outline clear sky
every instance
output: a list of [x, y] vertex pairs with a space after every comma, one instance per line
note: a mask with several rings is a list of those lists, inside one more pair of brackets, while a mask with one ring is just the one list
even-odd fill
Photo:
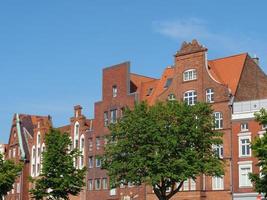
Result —
[[267, 27], [266, 23], [267, 15], [267, 1], [226, 0], [222, 1], [206, 0], [78, 0], [23, 0], [2, 0], [0, 4], [0, 142], [7, 143], [12, 119], [14, 113], [24, 113], [42, 115], [51, 115], [55, 126], [66, 125], [73, 114], [73, 106], [79, 104], [84, 107], [84, 114], [88, 117], [93, 118], [94, 101], [101, 100], [101, 84], [102, 68], [125, 61], [130, 61], [132, 72], [155, 77], [159, 77], [165, 66], [173, 64], [173, 56], [184, 40], [189, 41], [196, 38], [209, 49], [209, 59], [226, 56], [243, 52], [249, 52], [253, 57], [254, 53], [259, 57], [262, 68], [267, 72]]

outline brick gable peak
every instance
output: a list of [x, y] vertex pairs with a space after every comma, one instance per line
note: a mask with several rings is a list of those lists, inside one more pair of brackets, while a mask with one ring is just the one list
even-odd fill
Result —
[[205, 51], [209, 50], [208, 49], [202, 45], [195, 39], [193, 39], [192, 42], [188, 42], [184, 41], [181, 46], [180, 50], [175, 54], [176, 57], [179, 56], [195, 53]]

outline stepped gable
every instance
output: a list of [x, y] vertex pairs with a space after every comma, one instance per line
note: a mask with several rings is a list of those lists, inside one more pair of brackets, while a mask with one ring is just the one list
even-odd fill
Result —
[[179, 56], [195, 53], [203, 51], [207, 51], [208, 49], [201, 45], [198, 41], [194, 39], [195, 40], [191, 40], [193, 41], [188, 43], [187, 42], [183, 42], [183, 44], [182, 44], [180, 49], [175, 55], [176, 57]]

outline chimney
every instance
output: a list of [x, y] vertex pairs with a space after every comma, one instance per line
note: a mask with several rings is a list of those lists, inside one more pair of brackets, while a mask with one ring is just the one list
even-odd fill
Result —
[[256, 53], [253, 58], [252, 58], [257, 65], [259, 65], [259, 57], [256, 56]]
[[76, 105], [75, 107], [74, 105], [74, 115], [76, 119], [78, 117], [81, 116], [82, 112], [82, 107], [80, 105]]

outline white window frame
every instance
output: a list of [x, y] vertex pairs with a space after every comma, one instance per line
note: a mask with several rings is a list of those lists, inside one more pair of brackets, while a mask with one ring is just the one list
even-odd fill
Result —
[[183, 186], [183, 191], [189, 191], [189, 179], [188, 179], [184, 181]]
[[[223, 129], [223, 116], [222, 112], [215, 112], [213, 113], [214, 115], [214, 126], [215, 130]], [[219, 126], [216, 126], [217, 125]]]
[[245, 123], [241, 123], [240, 126], [240, 131], [243, 132], [249, 131], [249, 126], [248, 122], [243, 122]]
[[222, 176], [223, 177], [218, 177], [214, 176], [213, 178], [212, 176], [212, 190], [224, 190], [224, 177]]
[[91, 191], [93, 190], [93, 181], [94, 180], [90, 179], [88, 181], [88, 190]]
[[212, 145], [212, 148], [215, 153], [219, 155], [217, 156], [222, 159], [223, 157], [224, 152], [223, 145], [224, 144], [220, 144], [218, 145]]
[[110, 193], [109, 191], [110, 195], [111, 196], [115, 196], [116, 194], [116, 188], [114, 188], [110, 189]]
[[168, 99], [169, 101], [173, 101], [177, 99], [176, 98], [174, 94], [172, 93], [168, 95]]
[[197, 94], [195, 90], [188, 90], [190, 91], [186, 91], [184, 94], [184, 97], [183, 98], [185, 102], [189, 105], [195, 105], [197, 102]]
[[197, 73], [196, 69], [189, 69], [183, 72], [183, 81], [187, 81], [196, 80], [197, 78]]
[[267, 128], [267, 124], [262, 124], [262, 130], [266, 130]]
[[102, 186], [103, 190], [104, 190], [108, 189], [108, 185], [107, 178], [102, 178]]
[[96, 137], [96, 149], [99, 150], [101, 146], [101, 141], [100, 137]]
[[93, 168], [94, 166], [94, 160], [93, 156], [90, 156], [88, 160], [88, 168]]
[[105, 111], [103, 117], [104, 115], [104, 126], [107, 127], [109, 123], [109, 121], [108, 114], [109, 116], [108, 111]]
[[112, 88], [112, 97], [117, 97], [118, 93], [118, 90], [117, 85], [113, 85]]
[[[117, 122], [118, 114], [117, 116], [118, 112], [117, 114], [117, 109], [114, 109], [110, 111], [110, 123], [116, 123]], [[112, 114], [115, 113], [115, 115]], [[114, 117], [115, 117], [115, 118], [114, 119]]]
[[[100, 178], [97, 178], [95, 179], [95, 190], [101, 190], [101, 179]], [[99, 182], [99, 187], [97, 187]], [[98, 181], [100, 181], [98, 182]]]
[[209, 103], [214, 103], [214, 92], [213, 88], [207, 88], [206, 91], [206, 102]]
[[192, 179], [190, 179], [190, 190], [195, 191], [196, 189], [196, 181]]
[[96, 158], [96, 159], [95, 163], [96, 161], [96, 166], [97, 168], [101, 167], [101, 163], [102, 165], [101, 160], [100, 158]]
[[[239, 188], [246, 188], [250, 187], [248, 188], [252, 187], [252, 184], [249, 178], [248, 177], [248, 173], [252, 173], [252, 161], [244, 161], [242, 162], [238, 162], [238, 166], [239, 172], [238, 170], [239, 176]], [[242, 172], [242, 167], [243, 169], [245, 168], [249, 168], [247, 175], [246, 173], [247, 178], [245, 182], [242, 182], [242, 174], [245, 174], [245, 172]]]
[[[239, 157], [251, 157], [251, 144], [250, 146], [251, 140], [251, 133], [246, 133], [248, 134], [238, 134], [239, 150]], [[245, 153], [244, 155], [242, 152], [242, 147], [244, 146], [248, 146], [249, 150], [249, 154], [246, 153], [247, 151], [247, 147], [245, 147]], [[249, 140], [249, 143], [243, 144], [242, 145], [242, 140]]]

